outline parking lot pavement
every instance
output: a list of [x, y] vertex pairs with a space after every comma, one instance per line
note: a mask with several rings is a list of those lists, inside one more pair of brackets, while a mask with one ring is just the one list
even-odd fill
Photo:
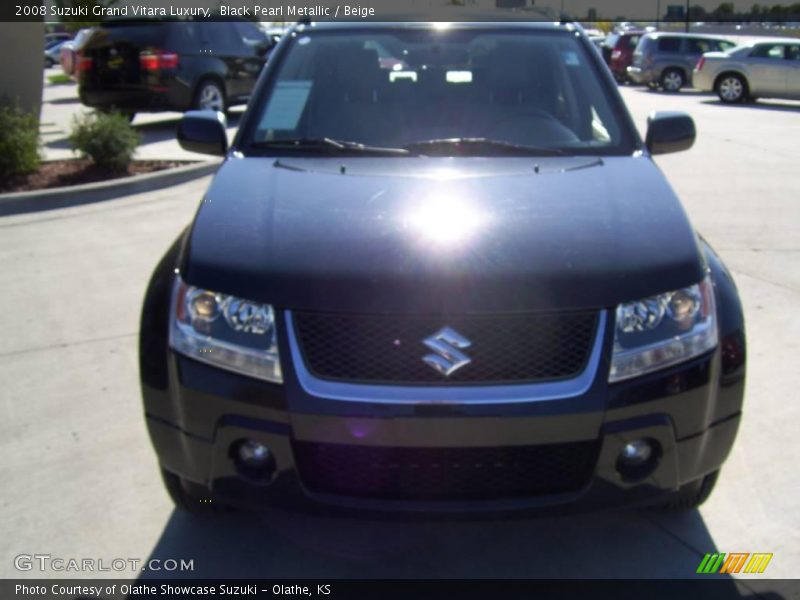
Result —
[[793, 315], [800, 302], [797, 140], [800, 136], [800, 104], [760, 103], [756, 106], [720, 107], [711, 97], [690, 92], [672, 96], [624, 87], [623, 94], [641, 128], [650, 110], [684, 109], [696, 117], [699, 139], [692, 151], [658, 158], [697, 226], [730, 265], [744, 300], [749, 340], [749, 367], [745, 413], [739, 439], [712, 497], [701, 510], [678, 516], [646, 511], [628, 511], [522, 521], [381, 523], [270, 513], [203, 519], [174, 512], [161, 486], [141, 414], [136, 349], [139, 307], [149, 273], [164, 250], [191, 218], [208, 179], [106, 203], [0, 219], [0, 316], [4, 343], [0, 351], [0, 375], [3, 416], [0, 425], [0, 505], [5, 518], [0, 544], [0, 577], [41, 576], [38, 572], [19, 573], [12, 562], [20, 553], [44, 553], [57, 557], [194, 559], [194, 576], [309, 577], [691, 577], [705, 552], [774, 552], [766, 577], [794, 577], [800, 557], [800, 488], [794, 457], [800, 448], [795, 430], [799, 419], [797, 355], [800, 323]]
[[[89, 108], [82, 105], [78, 97], [78, 86], [73, 82], [65, 84], [51, 84], [48, 80], [49, 76], [61, 74], [60, 66], [44, 70], [43, 99], [40, 130], [42, 136], [44, 157], [49, 160], [74, 158], [68, 138], [73, 118], [80, 114], [91, 112]], [[132, 124], [141, 136], [141, 142], [137, 150], [136, 158], [144, 160], [210, 160], [214, 157], [182, 150], [175, 137], [175, 130], [182, 113], [176, 112], [165, 112], [161, 113], [138, 113]], [[228, 120], [229, 140], [234, 134], [244, 107], [234, 107], [230, 112]]]

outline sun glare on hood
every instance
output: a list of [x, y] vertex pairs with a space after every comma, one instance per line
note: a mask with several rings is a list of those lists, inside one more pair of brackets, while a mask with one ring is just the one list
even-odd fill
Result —
[[470, 201], [450, 196], [440, 196], [430, 198], [413, 209], [405, 220], [406, 226], [417, 232], [422, 240], [442, 245], [455, 245], [471, 238], [474, 234], [485, 222], [486, 216]]

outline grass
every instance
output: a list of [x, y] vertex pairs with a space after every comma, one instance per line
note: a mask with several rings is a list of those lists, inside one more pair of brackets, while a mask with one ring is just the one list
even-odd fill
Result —
[[70, 84], [74, 81], [67, 75], [62, 73], [60, 74], [49, 75], [47, 78], [50, 85], [59, 85]]

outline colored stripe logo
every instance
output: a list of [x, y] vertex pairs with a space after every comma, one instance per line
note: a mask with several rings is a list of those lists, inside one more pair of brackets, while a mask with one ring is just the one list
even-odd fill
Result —
[[710, 553], [705, 555], [697, 569], [696, 573], [701, 574], [736, 574], [741, 572], [751, 574], [759, 574], [764, 572], [767, 566], [773, 557], [772, 553]]

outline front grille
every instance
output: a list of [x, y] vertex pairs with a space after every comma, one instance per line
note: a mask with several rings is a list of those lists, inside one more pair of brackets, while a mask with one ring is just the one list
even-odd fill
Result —
[[479, 448], [390, 448], [293, 441], [295, 461], [301, 481], [312, 492], [354, 497], [394, 500], [501, 500], [577, 491], [589, 482], [596, 464], [600, 441], [590, 441], [543, 445]]
[[[524, 315], [437, 317], [381, 316], [358, 316], [316, 313], [296, 313], [294, 320], [299, 346], [308, 369], [318, 378], [356, 382], [416, 384], [432, 385], [441, 384], [515, 383], [562, 379], [578, 376], [588, 361], [597, 327], [598, 312], [529, 313]], [[421, 359], [432, 351], [423, 344], [424, 339], [436, 333], [447, 325], [471, 341], [471, 345], [463, 350], [471, 359], [470, 363], [445, 378]]]

